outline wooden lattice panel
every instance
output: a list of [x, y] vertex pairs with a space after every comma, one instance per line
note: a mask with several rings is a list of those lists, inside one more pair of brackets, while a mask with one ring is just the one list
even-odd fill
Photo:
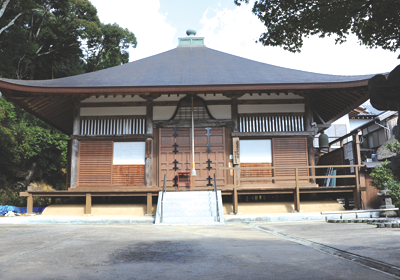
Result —
[[78, 186], [110, 186], [112, 183], [112, 174], [113, 152], [113, 141], [83, 141], [79, 143], [79, 155]]
[[[272, 173], [273, 175], [272, 169], [258, 169], [256, 170], [241, 170], [240, 173], [240, 177], [243, 178], [256, 178], [267, 177], [272, 177]], [[273, 165], [270, 163], [241, 163], [240, 165], [241, 169], [243, 167], [270, 167]], [[265, 180], [247, 181], [243, 181], [243, 183], [248, 184], [260, 184], [265, 183], [272, 182], [272, 179], [270, 180]]]
[[[307, 142], [307, 138], [276, 138], [272, 140], [273, 156], [273, 161], [274, 167], [304, 166], [308, 166]], [[284, 176], [295, 176], [295, 169], [275, 169], [274, 171], [275, 177]], [[308, 176], [308, 167], [303, 169], [299, 169], [298, 174], [300, 176]], [[292, 180], [278, 180], [281, 181], [294, 181]], [[307, 180], [301, 180], [304, 181], [309, 181]]]
[[113, 186], [141, 186], [145, 184], [145, 165], [114, 165], [113, 168]]

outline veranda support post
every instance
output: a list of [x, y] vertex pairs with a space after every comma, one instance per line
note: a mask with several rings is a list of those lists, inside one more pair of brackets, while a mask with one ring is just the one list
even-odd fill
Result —
[[147, 193], [147, 204], [146, 215], [152, 215], [152, 193]]
[[87, 215], [91, 215], [91, 211], [92, 201], [91, 195], [90, 193], [86, 193], [86, 201], [85, 214]]

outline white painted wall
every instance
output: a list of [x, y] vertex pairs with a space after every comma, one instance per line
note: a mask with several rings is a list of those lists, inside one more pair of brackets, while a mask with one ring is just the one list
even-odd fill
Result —
[[81, 108], [81, 116], [110, 116], [141, 115], [146, 115], [146, 108], [145, 106], [143, 107], [96, 107], [98, 108], [92, 107], [89, 108], [85, 107]]
[[358, 127], [359, 127], [368, 122], [372, 120], [370, 119], [350, 119], [349, 121], [350, 127], [350, 131]]
[[350, 124], [348, 114], [345, 115], [339, 119], [332, 123], [333, 124], [345, 124], [347, 127], [347, 133], [349, 133], [351, 129], [350, 128]]
[[238, 112], [239, 114], [244, 113], [296, 113], [303, 113], [305, 112], [305, 108], [304, 104], [259, 104], [255, 105], [238, 105]]
[[169, 120], [173, 115], [176, 109], [176, 106], [156, 106], [158, 107], [153, 107], [153, 120]]
[[212, 116], [216, 119], [231, 119], [231, 106], [229, 105], [209, 105], [208, 108]]

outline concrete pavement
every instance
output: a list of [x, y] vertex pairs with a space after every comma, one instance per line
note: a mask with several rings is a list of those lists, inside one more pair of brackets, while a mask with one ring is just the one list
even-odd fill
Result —
[[[392, 276], [373, 270], [350, 261], [333, 256], [259, 230], [251, 224], [235, 223], [224, 226], [184, 226], [122, 225], [0, 225], [0, 279], [7, 279], [314, 279], [394, 279]], [[398, 260], [392, 260], [399, 252], [397, 244], [392, 248], [391, 243], [397, 243], [400, 233], [399, 229], [380, 229], [364, 224], [328, 224], [322, 221], [309, 222], [261, 223], [257, 225], [296, 235], [300, 238], [305, 238], [370, 256], [398, 265]], [[380, 246], [383, 250], [374, 250]], [[363, 239], [367, 244], [361, 245]], [[383, 256], [389, 253], [390, 257]]]

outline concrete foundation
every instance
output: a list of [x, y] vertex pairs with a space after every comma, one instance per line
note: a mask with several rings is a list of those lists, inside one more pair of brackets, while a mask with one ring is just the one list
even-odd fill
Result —
[[[93, 204], [91, 216], [112, 216], [116, 215], [121, 216], [144, 216], [146, 213], [146, 204]], [[55, 204], [47, 206], [41, 215], [46, 216], [80, 216], [85, 214], [85, 204]], [[152, 209], [152, 213], [155, 214], [156, 212], [156, 205], [153, 205]]]
[[[146, 213], [146, 204], [93, 204], [91, 216], [111, 216], [115, 215], [122, 216], [126, 216], [143, 217]], [[286, 213], [291, 213], [294, 209], [294, 204], [290, 202], [239, 202], [239, 212], [244, 215], [259, 214]], [[55, 204], [47, 207], [42, 214], [44, 216], [80, 216], [85, 214], [85, 204]], [[300, 204], [301, 211], [305, 213], [310, 212], [333, 211], [345, 211], [344, 207], [336, 201], [305, 201]], [[224, 215], [229, 215], [233, 210], [232, 203], [223, 203], [223, 211]], [[152, 212], [155, 216], [157, 205], [152, 205]]]

